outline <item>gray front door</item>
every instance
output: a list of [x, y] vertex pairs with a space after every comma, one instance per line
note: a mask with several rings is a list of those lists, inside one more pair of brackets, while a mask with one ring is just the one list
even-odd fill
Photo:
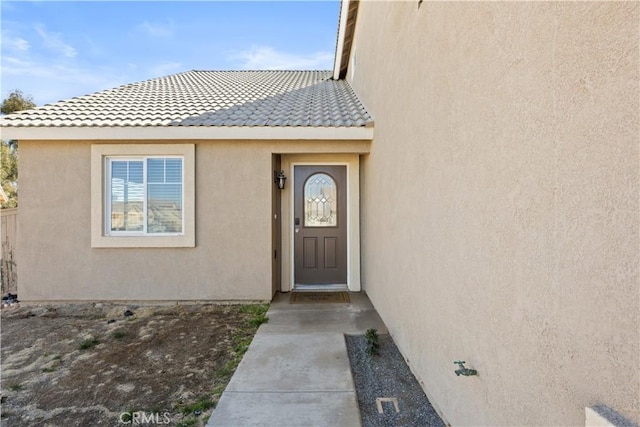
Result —
[[294, 233], [295, 285], [347, 284], [347, 219], [346, 166], [294, 166]]

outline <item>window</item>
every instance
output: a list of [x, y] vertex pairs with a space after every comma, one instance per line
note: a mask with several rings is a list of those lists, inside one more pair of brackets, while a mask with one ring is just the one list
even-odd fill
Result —
[[108, 190], [107, 212], [105, 216], [108, 220], [106, 231], [107, 235], [128, 234], [152, 234], [156, 233], [171, 234], [181, 234], [184, 228], [183, 223], [183, 159], [179, 157], [157, 157], [135, 158], [107, 157], [106, 162]]
[[326, 174], [322, 173], [317, 173], [308, 178], [304, 186], [305, 210], [305, 227], [333, 227], [337, 226], [337, 187], [333, 178]]
[[194, 164], [195, 150], [193, 144], [94, 144], [92, 148], [92, 247], [195, 247], [195, 207]]

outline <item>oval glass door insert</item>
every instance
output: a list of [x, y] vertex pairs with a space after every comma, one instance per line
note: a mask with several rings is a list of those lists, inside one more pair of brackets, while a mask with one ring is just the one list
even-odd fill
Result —
[[327, 174], [323, 173], [316, 173], [308, 178], [304, 186], [305, 213], [304, 214], [305, 220], [304, 227], [333, 227], [337, 226], [337, 187], [333, 178]]

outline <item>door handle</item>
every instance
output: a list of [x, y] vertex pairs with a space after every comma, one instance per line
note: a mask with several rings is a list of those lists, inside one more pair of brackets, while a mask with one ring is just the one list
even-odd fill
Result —
[[301, 225], [300, 224], [300, 218], [295, 218], [294, 224], [297, 226]]

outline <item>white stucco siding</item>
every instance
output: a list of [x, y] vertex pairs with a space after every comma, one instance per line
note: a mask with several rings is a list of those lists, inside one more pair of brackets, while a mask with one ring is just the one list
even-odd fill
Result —
[[[348, 72], [351, 84], [377, 124], [370, 154], [362, 159], [362, 283], [434, 404], [452, 425], [583, 425], [585, 405], [605, 404], [635, 422], [640, 422], [640, 352], [639, 259], [639, 190], [639, 3], [511, 2], [361, 2], [354, 43], [355, 67]], [[453, 361], [462, 359], [479, 372], [479, 377], [455, 377]]]
[[[273, 191], [278, 191], [273, 182], [272, 153], [355, 153], [368, 151], [368, 141], [196, 141], [195, 146], [195, 245], [191, 247], [92, 247], [92, 188], [91, 177], [93, 141], [48, 141], [20, 140], [20, 170], [19, 285], [20, 299], [24, 301], [89, 300], [270, 300], [273, 294], [272, 260], [274, 251], [272, 233], [274, 222], [272, 210]], [[112, 144], [142, 145], [146, 144], [161, 145], [163, 142], [116, 140]], [[171, 141], [171, 144], [194, 144], [194, 141]], [[140, 149], [144, 154], [152, 151]], [[110, 141], [100, 141], [101, 146]]]

